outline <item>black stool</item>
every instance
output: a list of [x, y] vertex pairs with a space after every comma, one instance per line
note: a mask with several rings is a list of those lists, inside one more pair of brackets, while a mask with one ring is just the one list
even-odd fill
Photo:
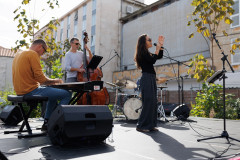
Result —
[[[33, 109], [37, 108], [38, 103], [43, 103], [43, 102], [48, 100], [48, 97], [39, 96], [39, 95], [28, 96], [8, 95], [8, 101], [10, 101], [15, 105], [17, 105], [20, 109], [21, 114], [23, 119], [23, 122], [19, 130], [15, 131], [5, 131], [4, 134], [15, 133], [27, 132], [29, 133], [24, 135], [20, 134], [19, 133], [18, 138], [27, 138], [32, 137], [43, 136], [47, 134], [46, 132], [39, 133], [35, 133], [33, 134], [29, 124], [28, 121], [28, 119], [30, 115], [33, 110]], [[23, 103], [26, 103], [28, 107], [30, 107], [28, 112], [27, 115], [24, 111], [23, 107]], [[28, 130], [23, 130], [24, 128], [25, 125], [27, 129]]]

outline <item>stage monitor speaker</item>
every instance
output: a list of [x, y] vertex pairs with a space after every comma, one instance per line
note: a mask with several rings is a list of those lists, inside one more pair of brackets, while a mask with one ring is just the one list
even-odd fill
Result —
[[75, 145], [87, 143], [99, 143], [103, 141], [111, 134], [113, 125], [113, 119], [112, 114], [107, 106], [103, 105], [92, 105], [88, 106], [82, 105], [61, 105], [56, 108], [52, 114], [49, 120], [48, 125], [48, 134], [52, 143], [60, 145]]
[[189, 116], [190, 110], [188, 106], [184, 104], [182, 104], [178, 106], [173, 110], [174, 115], [180, 120], [186, 120]]
[[12, 105], [8, 105], [4, 107], [0, 115], [0, 119], [7, 125], [16, 125], [23, 120], [20, 110], [20, 108], [16, 106]]

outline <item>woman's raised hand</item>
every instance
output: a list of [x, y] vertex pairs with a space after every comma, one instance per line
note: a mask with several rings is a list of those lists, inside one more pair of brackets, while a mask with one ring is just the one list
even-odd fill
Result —
[[159, 36], [158, 39], [158, 43], [161, 45], [159, 46], [163, 46], [164, 41], [165, 37], [163, 36]]

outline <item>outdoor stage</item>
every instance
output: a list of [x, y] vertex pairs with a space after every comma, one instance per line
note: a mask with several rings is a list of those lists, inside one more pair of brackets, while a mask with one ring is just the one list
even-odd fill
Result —
[[[103, 143], [95, 145], [84, 145], [77, 147], [67, 147], [53, 146], [48, 137], [41, 137], [25, 139], [18, 139], [16, 134], [12, 134], [4, 135], [2, 131], [12, 129], [8, 127], [1, 124], [0, 122], [0, 149], [7, 158], [11, 160], [21, 160], [44, 159], [62, 159], [107, 160], [191, 160], [198, 160], [214, 158], [217, 155], [222, 154], [224, 150], [228, 150], [220, 159], [229, 159], [232, 157], [240, 157], [240, 142], [230, 140], [231, 144], [227, 144], [227, 140], [225, 138], [221, 138], [197, 142], [197, 139], [205, 138], [202, 136], [217, 136], [221, 134], [223, 130], [223, 119], [202, 118], [190, 117], [187, 122], [175, 121], [165, 123], [160, 120], [158, 126], [159, 132], [143, 133], [136, 131], [135, 127], [136, 125], [136, 121], [127, 121], [123, 118], [114, 119], [113, 133]], [[240, 140], [240, 120], [226, 120], [226, 129], [231, 137]], [[30, 123], [31, 126], [41, 127], [42, 121], [33, 118]]]

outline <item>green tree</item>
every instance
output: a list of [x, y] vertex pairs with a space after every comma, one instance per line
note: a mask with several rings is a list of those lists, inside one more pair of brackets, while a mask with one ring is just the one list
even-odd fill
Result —
[[[214, 66], [213, 57], [214, 59], [213, 48], [213, 33], [217, 33], [219, 25], [224, 22], [225, 23], [230, 25], [233, 21], [231, 20], [229, 16], [231, 16], [234, 12], [234, 8], [233, 10], [232, 6], [235, 2], [232, 0], [193, 0], [191, 4], [194, 8], [192, 14], [187, 17], [191, 19], [188, 22], [188, 26], [193, 25], [196, 27], [198, 33], [199, 33], [203, 36], [207, 43], [211, 52], [210, 55], [211, 59], [210, 66], [211, 70], [212, 70]], [[207, 79], [206, 77], [212, 76], [211, 75], [212, 71], [202, 71], [206, 69], [209, 70], [205, 67], [199, 67], [201, 68], [192, 68], [190, 69], [194, 72], [188, 72], [193, 74], [193, 77], [197, 77], [201, 73], [202, 78], [200, 79]], [[198, 63], [202, 63], [202, 61], [193, 61], [198, 59], [194, 58], [190, 60], [195, 64], [191, 66], [194, 67]], [[189, 38], [193, 38], [194, 37], [194, 33], [189, 34]], [[225, 30], [222, 30], [222, 33], [226, 36], [228, 35]], [[235, 49], [238, 46], [234, 45]]]

